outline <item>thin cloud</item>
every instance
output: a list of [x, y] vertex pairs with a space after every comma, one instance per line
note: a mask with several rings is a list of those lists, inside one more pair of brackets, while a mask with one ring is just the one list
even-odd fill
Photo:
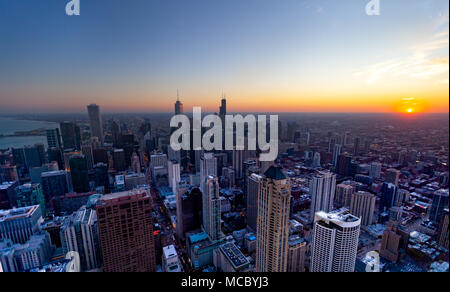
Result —
[[448, 55], [436, 57], [444, 50], [448, 53], [449, 39], [448, 27], [445, 31], [435, 34], [429, 41], [411, 48], [411, 53], [408, 57], [402, 58], [397, 58], [374, 64], [354, 73], [353, 75], [364, 79], [368, 84], [372, 84], [382, 78], [395, 77], [403, 77], [427, 80], [445, 74], [449, 72], [449, 60]]

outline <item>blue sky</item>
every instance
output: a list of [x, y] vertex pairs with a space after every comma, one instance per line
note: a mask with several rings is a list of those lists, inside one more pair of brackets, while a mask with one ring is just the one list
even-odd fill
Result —
[[[0, 106], [0, 111], [80, 111], [91, 102], [99, 103], [107, 111], [135, 110], [152, 111], [170, 110], [178, 87], [186, 106], [199, 105], [214, 108], [223, 90], [237, 109], [264, 108], [258, 101], [269, 106], [279, 97], [286, 109], [320, 111], [320, 104], [313, 104], [309, 99], [328, 101], [334, 97], [349, 96], [359, 100], [367, 109], [384, 110], [372, 101], [377, 99], [372, 93], [391, 96], [389, 102], [393, 103], [402, 96], [428, 100], [432, 109], [448, 106], [448, 66], [448, 2], [443, 0], [381, 0], [381, 15], [369, 17], [365, 13], [366, 0], [87, 0], [81, 0], [81, 16], [65, 16], [66, 0], [0, 0]], [[426, 54], [421, 60], [415, 57], [422, 52]], [[443, 61], [434, 67], [437, 60]], [[372, 85], [378, 79], [380, 84]]]

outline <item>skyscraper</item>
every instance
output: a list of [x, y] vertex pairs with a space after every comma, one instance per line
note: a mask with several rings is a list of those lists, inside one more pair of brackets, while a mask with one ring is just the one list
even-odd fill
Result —
[[87, 161], [84, 155], [74, 155], [69, 158], [70, 171], [70, 175], [72, 180], [72, 184], [74, 192], [81, 193], [89, 192], [90, 191], [88, 171]]
[[97, 137], [101, 143], [102, 144], [104, 143], [102, 122], [100, 112], [100, 108], [97, 104], [92, 104], [87, 106], [88, 113], [90, 125], [91, 133], [91, 137]]
[[315, 215], [312, 246], [311, 265], [311, 272], [354, 272], [357, 254], [361, 220], [351, 214], [345, 209], [340, 209], [329, 213], [325, 212], [317, 212]]
[[312, 200], [310, 212], [310, 222], [313, 222], [316, 213], [320, 211], [328, 212], [333, 209], [333, 205], [336, 186], [336, 175], [329, 172], [319, 172], [313, 176], [310, 182], [309, 192]]
[[394, 184], [394, 185], [398, 186], [400, 174], [400, 171], [392, 168], [387, 170], [386, 169], [385, 178], [385, 182]]
[[361, 220], [361, 225], [366, 226], [373, 224], [373, 219], [375, 208], [376, 200], [376, 196], [372, 194], [367, 192], [360, 191], [352, 194], [351, 196], [350, 213], [362, 219]]
[[233, 149], [232, 154], [232, 166], [235, 171], [235, 175], [238, 180], [243, 178], [243, 172], [244, 152], [246, 151], [242, 150], [239, 150]]
[[61, 134], [63, 142], [63, 145], [64, 149], [68, 149], [81, 150], [81, 134], [79, 126], [72, 122], [61, 122], [60, 124]]
[[178, 115], [183, 114], [183, 105], [180, 100], [179, 97], [178, 90], [177, 92], [177, 100], [175, 104], [175, 115]]
[[224, 96], [221, 100], [221, 105], [219, 111], [221, 117], [224, 117], [227, 113], [227, 104], [226, 99]]
[[290, 201], [291, 203], [290, 186], [288, 179], [283, 173], [280, 167], [271, 166], [264, 175], [260, 184], [258, 199], [257, 234], [256, 261], [256, 268], [257, 272], [287, 272], [288, 252], [289, 224]]
[[65, 218], [60, 232], [61, 236], [63, 250], [65, 254], [70, 251], [75, 251], [79, 253], [81, 266], [83, 271], [91, 270], [99, 267], [100, 263], [100, 250], [98, 238], [97, 216], [95, 210], [89, 208], [83, 207], [72, 215]]
[[184, 192], [178, 187], [179, 192], [177, 192], [177, 224], [176, 226], [177, 230], [177, 234], [180, 239], [184, 239], [186, 232], [192, 231], [201, 228], [202, 222], [202, 210], [203, 206], [202, 193], [198, 187], [192, 187]]
[[152, 272], [156, 271], [155, 251], [155, 245], [153, 231], [152, 208], [152, 200], [148, 190], [144, 189], [139, 189], [133, 191], [117, 193], [101, 197], [97, 204], [98, 228], [103, 261], [103, 270], [106, 272]]
[[341, 144], [335, 144], [333, 148], [333, 158], [332, 163], [336, 168], [338, 161], [339, 155], [341, 154], [342, 146]]
[[0, 210], [0, 238], [6, 238], [10, 240], [14, 243], [23, 244], [29, 240], [32, 235], [40, 230], [40, 223], [42, 223], [42, 215], [41, 210], [39, 205], [32, 206], [19, 208], [7, 210]]
[[336, 195], [334, 201], [335, 204], [340, 207], [350, 207], [351, 201], [351, 195], [352, 195], [354, 191], [354, 187], [350, 185], [346, 184], [338, 184], [336, 187]]
[[431, 208], [429, 212], [429, 219], [434, 222], [438, 224], [441, 223], [441, 222], [443, 218], [444, 210], [449, 208], [449, 193], [448, 189], [446, 190], [443, 189], [436, 191], [433, 196], [433, 199]]
[[221, 239], [221, 211], [219, 191], [219, 186], [218, 177], [209, 175], [205, 177], [203, 196], [202, 198], [203, 204], [203, 226], [204, 230], [208, 235], [211, 241], [216, 241]]
[[381, 198], [379, 208], [380, 212], [382, 212], [394, 206], [394, 204], [395, 200], [398, 195], [398, 187], [395, 185], [391, 183], [383, 183], [381, 193]]
[[204, 153], [200, 160], [200, 171], [201, 189], [203, 192], [203, 185], [206, 181], [206, 177], [211, 176], [217, 176], [217, 159], [214, 155], [213, 153]]
[[48, 148], [62, 148], [62, 144], [60, 132], [59, 128], [54, 128], [56, 129], [47, 129], [46, 132]]
[[51, 210], [55, 210], [53, 204], [54, 199], [64, 196], [67, 192], [68, 194], [70, 189], [69, 186], [69, 182], [67, 172], [62, 170], [58, 171], [45, 172], [41, 174], [42, 182], [42, 189], [44, 194], [45, 202], [45, 208], [47, 212]]
[[248, 227], [255, 231], [257, 227], [258, 205], [258, 197], [262, 176], [256, 174], [252, 174], [248, 177], [247, 192], [247, 223]]
[[381, 168], [382, 167], [381, 163], [377, 162], [373, 162], [370, 167], [369, 174], [370, 177], [374, 179], [378, 179], [380, 178]]
[[176, 187], [180, 181], [180, 166], [179, 162], [169, 160], [168, 163], [168, 173], [169, 187], [171, 187], [173, 191], [174, 195], [176, 192]]
[[288, 255], [288, 263], [287, 272], [305, 272], [305, 265], [306, 245], [306, 241], [298, 235], [294, 235], [289, 237], [289, 241], [288, 242], [289, 246]]

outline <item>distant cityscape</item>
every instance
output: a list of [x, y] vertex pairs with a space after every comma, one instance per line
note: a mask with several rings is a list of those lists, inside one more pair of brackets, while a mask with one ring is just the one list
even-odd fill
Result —
[[[45, 127], [10, 133], [4, 136], [42, 137], [46, 142], [6, 147], [0, 143], [0, 272], [318, 272], [449, 272], [449, 125], [448, 114], [427, 115], [381, 114], [280, 114], [278, 156], [274, 162], [260, 161], [261, 152], [257, 150], [205, 151], [201, 150], [175, 151], [170, 147], [170, 136], [175, 129], [168, 126], [171, 115], [184, 113], [182, 97], [175, 101], [173, 114], [155, 116], [134, 114], [103, 115], [98, 104], [87, 105], [85, 115], [41, 116], [40, 120], [46, 122]], [[217, 103], [217, 116], [227, 115], [227, 100], [224, 95]]]

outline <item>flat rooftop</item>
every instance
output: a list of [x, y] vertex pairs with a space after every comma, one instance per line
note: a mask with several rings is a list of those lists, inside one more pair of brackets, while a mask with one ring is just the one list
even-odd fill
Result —
[[34, 206], [26, 207], [12, 209], [6, 210], [0, 210], [0, 222], [6, 221], [15, 220], [22, 218], [25, 218], [30, 216], [40, 207], [37, 205]]
[[220, 247], [220, 249], [233, 266], [235, 270], [237, 270], [249, 264], [249, 262], [245, 256], [242, 253], [236, 246], [234, 243], [226, 243]]

